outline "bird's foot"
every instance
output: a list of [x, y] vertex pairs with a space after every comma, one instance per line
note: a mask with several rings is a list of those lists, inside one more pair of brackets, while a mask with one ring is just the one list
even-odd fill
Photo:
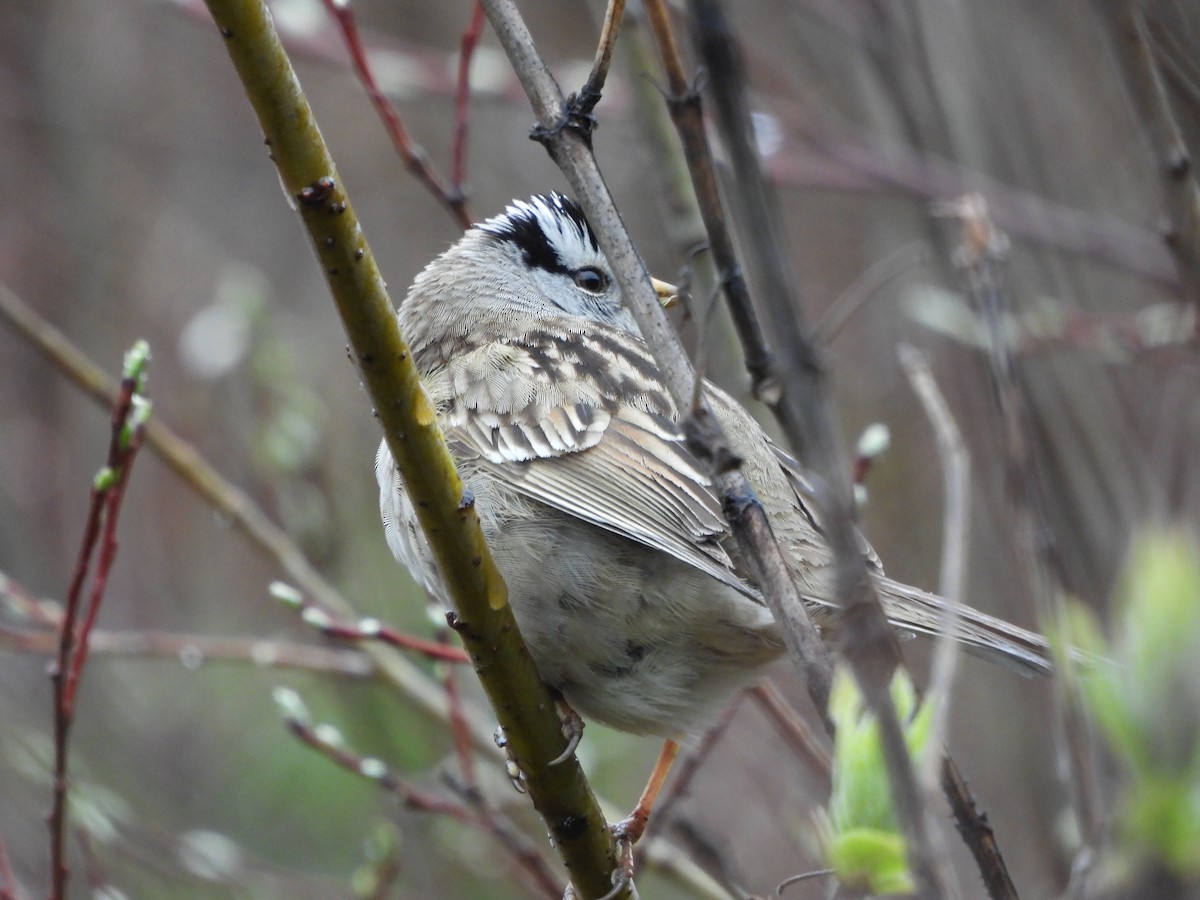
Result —
[[585, 724], [577, 712], [564, 700], [560, 698], [557, 702], [561, 719], [563, 736], [568, 742], [566, 747], [559, 756], [550, 761], [547, 765], [554, 766], [563, 763], [575, 753], [581, 741]]

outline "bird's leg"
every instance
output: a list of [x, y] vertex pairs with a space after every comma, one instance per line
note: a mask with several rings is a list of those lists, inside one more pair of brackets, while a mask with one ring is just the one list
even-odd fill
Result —
[[632, 883], [634, 866], [633, 859], [633, 846], [644, 834], [654, 805], [679, 751], [679, 744], [670, 738], [664, 742], [649, 779], [632, 813], [611, 827], [617, 842], [618, 856], [618, 866], [613, 875], [614, 892]]
[[631, 846], [639, 840], [644, 833], [654, 805], [680, 748], [676, 741], [668, 739], [664, 743], [649, 779], [633, 811], [625, 818], [613, 826], [613, 831], [619, 843]]
[[585, 724], [579, 715], [562, 696], [558, 695], [556, 701], [560, 716], [563, 736], [568, 742], [566, 747], [559, 756], [549, 762], [548, 765], [553, 766], [563, 763], [573, 755], [581, 741]]

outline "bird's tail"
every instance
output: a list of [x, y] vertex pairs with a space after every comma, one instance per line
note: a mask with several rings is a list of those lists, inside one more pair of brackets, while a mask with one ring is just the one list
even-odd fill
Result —
[[[1002, 664], [1025, 675], [1048, 675], [1053, 669], [1048, 641], [1040, 635], [980, 612], [965, 605], [960, 605], [953, 635], [968, 652], [991, 662]], [[889, 621], [898, 629], [933, 636], [942, 634], [947, 612], [947, 601], [943, 598], [885, 577], [879, 577], [877, 584], [884, 611]]]

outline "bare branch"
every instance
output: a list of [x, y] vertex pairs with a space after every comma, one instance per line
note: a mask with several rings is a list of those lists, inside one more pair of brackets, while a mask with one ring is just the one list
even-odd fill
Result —
[[[397, 110], [378, 87], [359, 34], [355, 17], [349, 0], [322, 0], [337, 23], [342, 33], [354, 70], [406, 167], [451, 213], [463, 228], [469, 227], [472, 220], [458, 182], [448, 187], [433, 167], [422, 147], [411, 139]], [[469, 66], [469, 55], [463, 53], [464, 64]], [[456, 171], [462, 171], [460, 161]], [[465, 134], [465, 122], [462, 127]]]
[[[104, 597], [117, 550], [116, 530], [134, 461], [141, 445], [149, 406], [142, 393], [149, 350], [141, 341], [127, 354], [124, 377], [112, 408], [110, 438], [106, 464], [94, 478], [84, 532], [58, 630], [58, 650], [50, 670], [53, 687], [54, 751], [53, 805], [48, 820], [50, 835], [50, 900], [65, 900], [69, 873], [66, 849], [69, 741], [79, 683], [88, 656], [89, 640]], [[96, 569], [85, 601], [84, 590], [89, 571], [94, 563]]]
[[578, 112], [585, 115], [590, 114], [601, 99], [624, 14], [625, 0], [608, 0], [603, 25], [592, 68], [587, 80], [574, 99]]
[[838, 645], [853, 671], [868, 706], [876, 716], [898, 817], [907, 840], [914, 872], [922, 890], [931, 896], [946, 896], [952, 881], [945, 865], [946, 853], [923, 803], [889, 691], [892, 673], [902, 662], [895, 636], [887, 623], [862, 556], [853, 522], [851, 498], [829, 406], [826, 371], [818, 348], [804, 329], [779, 240], [781, 232], [761, 167], [737, 44], [719, 0], [690, 0], [695, 41], [708, 72], [718, 126], [730, 158], [738, 189], [734, 208], [746, 233], [755, 235], [747, 246], [766, 295], [773, 299], [763, 311], [778, 348], [774, 378], [785, 387], [773, 409], [794, 446], [821, 483], [817, 500], [826, 536], [835, 560], [835, 591], [841, 611], [838, 624]]
[[1184, 294], [1191, 303], [1200, 308], [1200, 184], [1197, 180], [1191, 155], [1180, 130], [1152, 44], [1141, 2], [1137, 0], [1102, 3], [1111, 21], [1118, 49], [1123, 57], [1126, 79], [1132, 89], [1135, 108], [1147, 132], [1163, 181], [1169, 225], [1165, 241], [1177, 264]]
[[[930, 740], [933, 745], [944, 744], [952, 690], [959, 652], [958, 642], [954, 639], [965, 585], [969, 522], [970, 459], [963, 439], [924, 355], [911, 345], [901, 344], [898, 350], [900, 362], [934, 429], [943, 476], [944, 496], [943, 531], [939, 591], [946, 603], [935, 651], [928, 696], [936, 705], [930, 730]], [[929, 787], [937, 783], [937, 759], [932, 753], [922, 778]]]
[[[374, 678], [378, 670], [368, 656], [357, 651], [332, 649], [276, 640], [146, 631], [131, 632], [96, 629], [91, 633], [90, 648], [92, 655], [176, 659], [187, 669], [196, 669], [212, 662], [236, 662], [257, 666], [325, 673], [356, 678]], [[0, 626], [0, 646], [11, 652], [52, 655], [58, 644], [56, 635], [52, 632], [11, 630]]]
[[[275, 524], [248, 495], [224, 478], [188, 443], [159, 418], [152, 418], [145, 426], [145, 442], [189, 488], [279, 567], [288, 579], [327, 610], [346, 617], [356, 616], [353, 606], [313, 566], [290, 536]], [[116, 399], [119, 385], [63, 334], [0, 283], [0, 317], [47, 357], [48, 361], [97, 404], [108, 409]], [[389, 684], [435, 720], [446, 721], [447, 701], [444, 692], [413, 664], [383, 645], [369, 644], [362, 647]], [[495, 754], [491, 726], [480, 725], [472, 730], [473, 744], [485, 753]]]
[[[1004, 284], [1004, 264], [1009, 246], [1005, 235], [994, 227], [982, 196], [968, 195], [955, 204], [946, 204], [941, 212], [960, 219], [963, 237], [954, 257], [965, 274], [972, 303], [982, 316], [988, 333], [989, 370], [996, 411], [1003, 434], [1003, 452], [1008, 491], [1011, 499], [1015, 549], [1042, 622], [1061, 621], [1059, 611], [1065, 592], [1061, 561], [1046, 515], [1046, 498], [1041, 468], [1032, 451], [1032, 436], [1025, 397], [1017, 376], [1016, 361], [1001, 324], [1012, 313], [1012, 303]], [[1064, 757], [1065, 774], [1086, 857], [1100, 839], [1103, 814], [1093, 750], [1076, 685], [1060, 677], [1055, 680], [1055, 735], [1057, 748]]]
[[490, 834], [505, 848], [544, 896], [557, 897], [561, 893], [557, 878], [542, 855], [507, 819], [490, 807], [485, 812], [481, 807], [486, 805], [478, 795], [466, 798], [467, 805], [451, 801], [414, 785], [378, 758], [363, 756], [346, 745], [340, 733], [328, 725], [313, 725], [297, 695], [286, 689], [277, 689], [276, 696], [284, 710], [284, 722], [289, 731], [303, 743], [348, 772], [377, 784], [397, 798], [410, 809], [447, 817]]
[[300, 612], [302, 620], [328, 637], [342, 640], [360, 642], [378, 641], [398, 649], [416, 652], [430, 659], [442, 662], [459, 664], [469, 662], [468, 656], [459, 648], [447, 646], [444, 642], [428, 641], [400, 631], [376, 618], [360, 618], [353, 622], [348, 622], [320, 606], [289, 585], [276, 581], [270, 587], [270, 593], [287, 606]]
[[[628, 236], [580, 127], [573, 121], [559, 89], [534, 46], [530, 34], [512, 0], [485, 0], [485, 7], [496, 32], [530, 98], [538, 123], [535, 132], [565, 175], [593, 227], [643, 335], [654, 354], [677, 408], [688, 410], [695, 382], [694, 372], [653, 291], [648, 273]], [[788, 567], [774, 540], [760, 504], [742, 473], [735, 470], [717, 474], [717, 487], [725, 499], [726, 514], [739, 546], [749, 559], [753, 579], [761, 586], [783, 634], [791, 657], [799, 669], [818, 709], [825, 710], [832, 673], [824, 647], [792, 582]], [[711, 460], [727, 445], [712, 415], [701, 409], [692, 416], [693, 435], [699, 430], [701, 450]]]
[[451, 151], [451, 196], [459, 199], [459, 206], [451, 206], [451, 211], [457, 220], [466, 227], [470, 224], [471, 216], [465, 205], [466, 153], [470, 91], [470, 65], [481, 36], [485, 19], [481, 5], [476, 1], [472, 8], [471, 16], [461, 41], [454, 101], [455, 125]]

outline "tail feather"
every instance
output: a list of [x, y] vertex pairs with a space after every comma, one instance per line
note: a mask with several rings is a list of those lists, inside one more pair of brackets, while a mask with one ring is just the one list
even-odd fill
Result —
[[[1024, 675], [1049, 675], [1053, 668], [1048, 641], [1041, 635], [980, 612], [965, 605], [959, 605], [954, 637], [971, 654], [1015, 670]], [[947, 601], [943, 598], [882, 576], [877, 583], [884, 612], [891, 623], [899, 629], [936, 637], [943, 633], [948, 607]]]

